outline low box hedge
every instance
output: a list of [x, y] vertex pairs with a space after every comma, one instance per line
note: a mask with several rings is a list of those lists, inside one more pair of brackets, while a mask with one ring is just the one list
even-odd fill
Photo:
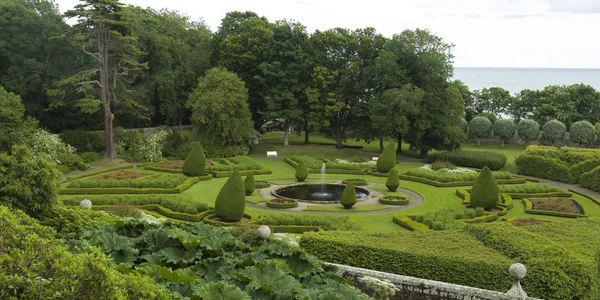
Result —
[[[513, 202], [513, 197], [509, 194], [505, 193], [501, 193], [500, 196], [500, 200], [497, 204], [497, 208], [501, 209], [502, 211], [498, 213], [501, 216], [506, 215], [508, 210], [512, 209], [514, 205]], [[470, 190], [464, 189], [457, 189], [455, 193], [457, 196], [463, 199], [463, 204], [468, 206], [470, 203]]]
[[240, 222], [227, 222], [214, 220], [217, 216], [213, 213], [205, 215], [205, 217], [201, 220], [204, 222], [211, 225], [216, 226], [233, 226], [238, 227], [243, 226], [246, 224], [252, 224], [257, 222], [258, 220], [257, 219], [252, 217], [251, 215], [244, 213], [244, 218], [248, 218], [248, 221]]
[[263, 180], [255, 180], [255, 188], [258, 189], [263, 188], [267, 188], [271, 186], [271, 183], [268, 182]]
[[[406, 175], [402, 174], [404, 175], [399, 175], [399, 178], [405, 180], [422, 183], [437, 187], [452, 187], [469, 186], [473, 185], [475, 181], [471, 181], [451, 182], [444, 183], [424, 178]], [[523, 184], [527, 182], [527, 180], [523, 178], [517, 178], [513, 179], [502, 179], [496, 180], [498, 184]]]
[[449, 151], [435, 152], [428, 155], [427, 162], [430, 163], [437, 161], [448, 161], [458, 166], [481, 169], [485, 166], [494, 171], [501, 169], [506, 165], [507, 156], [495, 152], [485, 151], [471, 151], [461, 150], [459, 151]]
[[509, 289], [512, 283], [507, 270], [514, 261], [491, 249], [486, 248], [482, 243], [465, 232], [454, 231], [430, 231], [418, 234], [411, 232], [387, 233], [357, 232], [331, 232], [305, 233], [301, 239], [301, 246], [310, 253], [325, 261], [385, 272], [476, 287], [486, 289], [505, 292]]
[[[354, 170], [334, 169], [326, 169], [327, 174], [347, 174], [362, 175], [366, 174], [364, 170]], [[289, 158], [285, 158], [284, 161], [285, 162], [291, 166], [297, 169], [298, 163], [294, 161]], [[308, 173], [321, 173], [321, 169], [307, 168], [308, 169]]]
[[[257, 175], [261, 175], [270, 174], [272, 173], [270, 169], [266, 168], [263, 167], [263, 169], [257, 170], [241, 170], [239, 171], [241, 176], [245, 176], [249, 174]], [[212, 174], [215, 178], [217, 178], [230, 177], [233, 173], [233, 171], [209, 171], [208, 173]]]
[[294, 208], [298, 207], [298, 201], [293, 199], [271, 199], [266, 202], [267, 207], [271, 208], [280, 209], [285, 209]]
[[128, 169], [132, 169], [134, 165], [126, 165], [128, 166], [124, 166], [106, 169], [101, 170], [70, 177], [67, 177], [61, 181], [61, 184], [64, 183], [75, 180], [87, 177], [95, 176], [98, 175], [115, 171]]
[[573, 193], [577, 194], [590, 200], [594, 202], [595, 204], [600, 205], [600, 200], [597, 199], [587, 194], [573, 189], [571, 189], [567, 190]]
[[[572, 197], [572, 193], [566, 192], [551, 192], [547, 193], [501, 193], [509, 196], [513, 199], [534, 198], [539, 198], [562, 197]], [[466, 200], [470, 197], [470, 189], [456, 189], [456, 195], [460, 197], [467, 202], [471, 202]]]
[[92, 195], [105, 194], [178, 194], [186, 190], [196, 183], [200, 181], [208, 180], [212, 178], [212, 175], [208, 174], [203, 176], [197, 177], [193, 177], [188, 179], [179, 185], [175, 188], [171, 189], [153, 188], [66, 188], [60, 189], [59, 194], [62, 195], [75, 195], [88, 194]]
[[583, 212], [582, 214], [576, 214], [563, 212], [559, 212], [543, 210], [538, 210], [533, 208], [533, 204], [532, 203], [529, 199], [523, 197], [522, 201], [524, 202], [525, 206], [525, 212], [529, 214], [544, 215], [560, 217], [573, 218], [585, 218], [589, 217], [586, 215], [584, 210], [582, 206], [577, 202], [573, 199], [572, 201], [576, 202]]
[[367, 186], [368, 184], [368, 182], [366, 180], [362, 179], [350, 178], [352, 179], [348, 179], [342, 180], [342, 184], [347, 184], [351, 182], [352, 182], [354, 186]]
[[403, 215], [399, 216], [394, 216], [392, 220], [393, 220], [393, 222], [411, 231], [416, 231], [425, 232], [430, 231], [429, 227], [427, 225], [414, 221], [414, 219], [415, 215]]
[[379, 198], [379, 203], [387, 205], [405, 205], [409, 204], [410, 200], [409, 198], [401, 196], [394, 196], [384, 195]]

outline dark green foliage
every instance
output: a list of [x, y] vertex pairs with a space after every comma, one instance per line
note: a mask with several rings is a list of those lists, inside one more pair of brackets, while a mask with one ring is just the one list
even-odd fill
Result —
[[[471, 219], [484, 214], [477, 215], [477, 209], [469, 208], [462, 206], [458, 207], [447, 207], [437, 211], [433, 212], [428, 212], [424, 214], [418, 215], [415, 217], [415, 221], [427, 225], [430, 229], [437, 230], [451, 230], [462, 229], [466, 224], [458, 220], [463, 219]], [[439, 223], [443, 225], [437, 228], [433, 228], [435, 223]]]
[[189, 178], [181, 174], [170, 174], [164, 173], [159, 175], [149, 174], [149, 176], [135, 179], [107, 179], [85, 178], [69, 182], [67, 186], [69, 188], [162, 188], [166, 189], [175, 188], [184, 182], [189, 179]]
[[399, 178], [397, 172], [395, 168], [393, 168], [389, 173], [386, 182], [386, 186], [389, 190], [390, 191], [395, 192], [399, 186], [400, 184]]
[[341, 196], [340, 200], [340, 204], [342, 204], [345, 209], [350, 209], [357, 201], [356, 196], [356, 192], [354, 186], [355, 185], [351, 182], [346, 185], [346, 186]]
[[84, 163], [88, 163], [96, 161], [100, 159], [100, 155], [98, 153], [94, 152], [82, 152], [78, 154], [81, 159], [82, 159]]
[[477, 139], [479, 146], [480, 139], [489, 137], [492, 131], [492, 123], [487, 117], [477, 116], [472, 119], [469, 123], [469, 131], [468, 129], [469, 136], [473, 137]]
[[[58, 205], [53, 209], [49, 211], [39, 218], [40, 224], [51, 227], [57, 232], [57, 236], [64, 239], [78, 239], [84, 231], [95, 229], [100, 226], [107, 225], [113, 225], [122, 220], [121, 218], [104, 212], [80, 208], [78, 202], [76, 207], [67, 207], [62, 205]], [[96, 205], [96, 202], [92, 202]]]
[[579, 121], [572, 124], [569, 130], [570, 136], [571, 141], [580, 145], [589, 145], [587, 146], [593, 145], [596, 139], [596, 131], [594, 125], [587, 121]]
[[379, 157], [377, 161], [377, 171], [383, 173], [387, 173], [392, 169], [393, 169], [396, 164], [396, 148], [394, 143], [390, 143], [384, 150]]
[[309, 226], [318, 226], [325, 230], [338, 230], [359, 231], [363, 229], [348, 217], [343, 217], [328, 215], [282, 214], [273, 214], [271, 215], [267, 215], [260, 219], [260, 224], [269, 225], [286, 225]]
[[192, 150], [192, 145], [194, 137], [191, 131], [187, 130], [183, 130], [171, 129], [168, 134], [162, 151], [164, 157], [170, 157], [183, 160], [187, 157]]
[[522, 154], [517, 157], [515, 163], [518, 168], [520, 174], [564, 182], [570, 183], [574, 182], [574, 179], [570, 172], [568, 165], [557, 159], [531, 155]]
[[93, 152], [100, 153], [104, 151], [105, 147], [104, 133], [101, 131], [95, 131], [73, 130], [66, 130], [61, 133], [60, 137], [65, 143], [70, 145], [77, 149], [77, 153], [88, 152]]
[[231, 221], [233, 222], [241, 220], [243, 216], [245, 208], [245, 190], [243, 181], [238, 170], [236, 169], [223, 186], [217, 196], [215, 203], [215, 212], [218, 217], [225, 221]]
[[585, 173], [581, 175], [580, 183], [582, 187], [588, 188], [592, 190], [600, 192], [600, 166], [599, 166], [590, 171]]
[[200, 176], [204, 175], [206, 166], [206, 158], [202, 146], [199, 142], [194, 142], [192, 145], [192, 150], [185, 159], [182, 170], [186, 176]]
[[295, 175], [296, 179], [300, 182], [303, 182], [308, 176], [308, 171], [304, 161], [300, 161], [296, 169]]
[[18, 145], [13, 147], [10, 155], [0, 152], [0, 205], [5, 205], [22, 210], [31, 216], [36, 217], [53, 208], [57, 201], [58, 190], [60, 182], [60, 173], [57, 169], [55, 164], [42, 156], [37, 157], [31, 155], [31, 151], [27, 147], [22, 145]]
[[98, 195], [70, 196], [60, 201], [64, 204], [71, 206], [78, 206], [81, 200], [86, 199], [91, 200], [94, 206], [99, 205], [117, 205], [121, 203], [127, 203], [135, 206], [153, 204], [157, 204], [177, 212], [193, 214], [208, 210], [207, 204], [193, 200], [181, 195], [146, 195], [108, 194], [106, 195]]
[[475, 208], [481, 207], [485, 209], [490, 209], [495, 208], [500, 196], [499, 189], [498, 185], [492, 173], [488, 167], [484, 167], [480, 174], [478, 178], [473, 185], [471, 196], [470, 207]]
[[439, 160], [448, 161], [458, 166], [474, 168], [478, 168], [480, 169], [486, 166], [492, 170], [498, 170], [504, 167], [507, 159], [505, 155], [493, 152], [481, 151], [472, 151], [460, 150], [462, 151], [439, 152], [435, 152], [429, 155], [427, 159], [427, 162], [431, 163]]
[[520, 121], [517, 127], [517, 131], [518, 135], [521, 139], [527, 143], [532, 142], [537, 140], [539, 133], [539, 123], [533, 120], [531, 120], [526, 119]]
[[589, 159], [591, 160], [586, 160], [574, 165], [570, 167], [570, 171], [572, 175], [574, 180], [579, 183], [581, 177], [583, 174], [592, 170], [599, 166], [600, 166], [600, 159]]
[[561, 122], [557, 120], [551, 120], [547, 122], [542, 126], [543, 135], [542, 133], [542, 139], [552, 144], [563, 141], [565, 137], [566, 133], [566, 126]]
[[244, 181], [245, 191], [246, 195], [251, 195], [255, 190], [255, 182], [253, 174], [252, 175], [251, 173], [247, 175]]

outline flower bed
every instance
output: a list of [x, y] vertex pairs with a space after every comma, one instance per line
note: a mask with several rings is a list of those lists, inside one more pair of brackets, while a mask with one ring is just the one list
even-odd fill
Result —
[[267, 201], [267, 207], [279, 209], [284, 209], [295, 208], [298, 206], [298, 202], [296, 200], [292, 199], [272, 199]]
[[368, 184], [369, 183], [365, 180], [363, 179], [346, 179], [341, 182], [344, 184], [353, 183], [354, 186], [367, 186]]
[[387, 196], [381, 196], [379, 199], [379, 203], [387, 205], [405, 205], [409, 204], [410, 199], [406, 197], [400, 196], [389, 196], [385, 195]]
[[271, 185], [272, 184], [268, 182], [263, 180], [255, 180], [255, 188], [257, 189], [270, 187]]
[[153, 174], [135, 171], [127, 170], [123, 170], [125, 171], [118, 171], [107, 173], [94, 177], [94, 179], [114, 179], [118, 180], [131, 179], [135, 179], [143, 177], [152, 176]]
[[[479, 172], [471, 169], [463, 168], [443, 168], [436, 170], [433, 169], [431, 165], [426, 165], [417, 169], [409, 170], [398, 177], [401, 179], [418, 182], [438, 187], [467, 186], [472, 185], [479, 176]], [[507, 172], [492, 172], [495, 178], [499, 184], [521, 184], [526, 183], [526, 179], [513, 176], [513, 175]]]
[[583, 208], [577, 201], [571, 198], [549, 198], [522, 199], [524, 200], [526, 213], [532, 214], [547, 215], [561, 217], [577, 218], [580, 217], [587, 217]]

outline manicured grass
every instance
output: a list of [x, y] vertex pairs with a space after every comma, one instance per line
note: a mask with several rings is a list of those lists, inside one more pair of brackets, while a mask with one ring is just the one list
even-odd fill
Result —
[[251, 203], [256, 204], [264, 202], [266, 202], [270, 199], [269, 198], [265, 198], [261, 196], [255, 191], [252, 195], [248, 196], [246, 196], [246, 201]]
[[310, 211], [333, 212], [360, 212], [373, 211], [384, 210], [388, 208], [388, 207], [382, 205], [376, 204], [365, 204], [363, 205], [355, 205], [350, 209], [346, 209], [342, 206], [316, 206], [318, 205], [309, 206], [302, 210], [306, 211]]
[[371, 186], [370, 189], [384, 193], [385, 195], [392, 196], [399, 196], [403, 197], [410, 198], [408, 195], [403, 192], [398, 190], [394, 192], [389, 191], [387, 187], [383, 186]]

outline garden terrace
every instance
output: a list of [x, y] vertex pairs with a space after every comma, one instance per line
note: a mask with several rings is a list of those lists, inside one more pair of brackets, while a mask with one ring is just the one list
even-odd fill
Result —
[[[243, 176], [249, 173], [256, 175], [267, 174], [271, 174], [271, 171], [260, 164], [252, 158], [244, 156], [215, 159], [211, 159], [206, 162], [206, 167], [205, 172], [216, 178], [231, 176], [233, 170], [237, 168]], [[161, 163], [150, 166], [148, 169], [164, 172], [178, 173], [182, 173], [183, 161], [170, 161], [172, 162]]]

